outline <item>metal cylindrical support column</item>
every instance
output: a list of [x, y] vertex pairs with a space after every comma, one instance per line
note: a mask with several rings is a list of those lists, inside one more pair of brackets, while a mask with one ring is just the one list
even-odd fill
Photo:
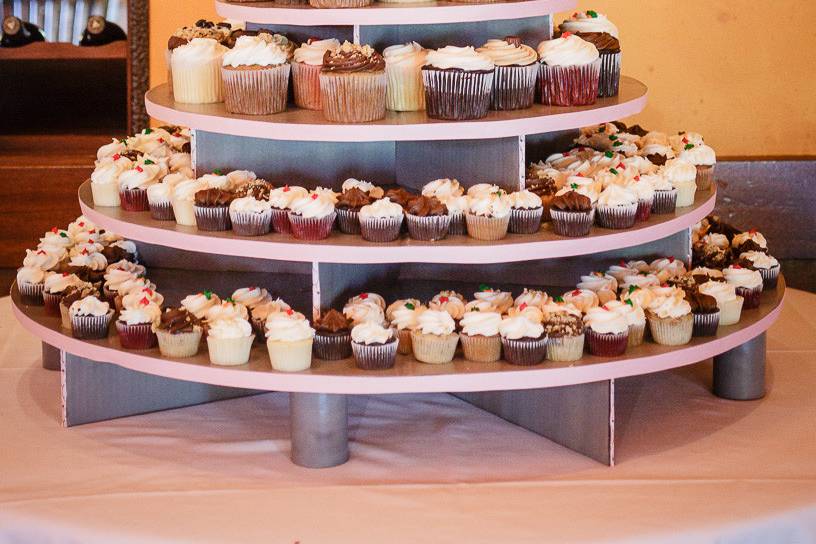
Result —
[[291, 459], [295, 464], [309, 468], [323, 468], [339, 465], [347, 461], [349, 456], [348, 443], [348, 429], [347, 400], [346, 395], [314, 393], [290, 393]]
[[762, 398], [765, 394], [766, 338], [765, 332], [751, 340], [731, 350], [714, 357], [713, 382], [713, 391], [716, 396], [727, 399], [736, 400], [753, 400]]
[[43, 369], [61, 371], [61, 351], [57, 348], [54, 347], [42, 341], [42, 365]]

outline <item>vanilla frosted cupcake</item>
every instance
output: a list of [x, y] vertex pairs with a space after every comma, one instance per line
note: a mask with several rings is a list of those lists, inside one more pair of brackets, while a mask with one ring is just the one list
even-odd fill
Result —
[[568, 106], [588, 105], [594, 103], [598, 95], [599, 78], [601, 66], [598, 49], [593, 44], [565, 31], [560, 38], [543, 41], [539, 44], [537, 50], [540, 62], [538, 79], [540, 91], [540, 102], [547, 105]]
[[422, 363], [441, 364], [451, 362], [454, 356], [460, 335], [455, 332], [455, 323], [453, 319], [447, 312], [430, 309], [419, 314], [417, 327], [411, 332], [413, 353], [415, 358]]
[[175, 101], [182, 103], [209, 103], [220, 102], [224, 100], [223, 86], [220, 72], [222, 63], [222, 57], [229, 50], [214, 39], [208, 38], [194, 38], [188, 43], [173, 50], [170, 61], [173, 81], [173, 92]]
[[538, 54], [534, 49], [521, 43], [521, 39], [515, 36], [509, 36], [502, 39], [490, 39], [477, 51], [486, 55], [493, 61], [495, 68], [493, 86], [491, 97], [491, 110], [514, 110], [532, 107], [535, 96], [535, 88], [538, 71]]
[[450, 120], [461, 120], [485, 118], [489, 110], [494, 76], [494, 64], [490, 57], [477, 51], [472, 47], [463, 47], [448, 46], [428, 52], [425, 65], [422, 69], [427, 113], [430, 118]]
[[320, 90], [320, 73], [323, 66], [323, 59], [326, 52], [337, 50], [341, 46], [337, 39], [330, 38], [321, 40], [309, 39], [294, 51], [294, 56], [291, 64], [292, 80], [294, 91], [294, 100], [297, 107], [314, 110], [322, 110], [322, 104]]
[[255, 36], [244, 35], [238, 38], [234, 47], [223, 55], [221, 74], [224, 86], [224, 99], [227, 112], [254, 115], [266, 115], [284, 111], [286, 107], [290, 66], [287, 61], [288, 51], [272, 40], [272, 34], [262, 33]]
[[665, 165], [661, 167], [659, 172], [668, 180], [677, 191], [676, 208], [693, 206], [697, 185], [696, 181], [697, 173], [697, 169], [693, 164], [680, 159], [668, 160]]
[[418, 42], [409, 42], [404, 44], [393, 45], [384, 49], [383, 56], [385, 60], [387, 83], [386, 106], [388, 110], [397, 111], [417, 111], [425, 109], [425, 102], [424, 89], [421, 69], [426, 60], [427, 52]]
[[478, 240], [495, 241], [505, 237], [509, 226], [511, 213], [511, 202], [503, 190], [499, 189], [494, 192], [477, 193], [469, 198], [469, 207], [466, 217], [468, 235]]
[[267, 347], [272, 367], [276, 370], [286, 372], [292, 372], [306, 370], [311, 366], [312, 346], [315, 332], [301, 314], [288, 310], [288, 311], [271, 314], [266, 320], [266, 329]]
[[363, 239], [373, 242], [388, 242], [396, 240], [400, 235], [402, 222], [404, 217], [403, 208], [386, 197], [361, 208], [358, 214]]
[[499, 328], [502, 322], [502, 316], [496, 311], [471, 311], [464, 314], [460, 322], [461, 331], [460, 338], [465, 358], [476, 362], [491, 362], [498, 361], [501, 357], [501, 337], [499, 333]]

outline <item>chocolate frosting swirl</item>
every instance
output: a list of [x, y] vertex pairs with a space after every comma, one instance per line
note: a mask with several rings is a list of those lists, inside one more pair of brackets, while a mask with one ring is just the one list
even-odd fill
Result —
[[202, 207], [224, 207], [229, 205], [235, 197], [234, 193], [215, 188], [211, 188], [195, 192], [195, 205]]
[[551, 207], [556, 210], [578, 212], [586, 212], [592, 210], [592, 204], [590, 198], [575, 191], [569, 191], [561, 195], [556, 196], [551, 203]]
[[410, 200], [406, 208], [407, 213], [416, 216], [428, 217], [429, 216], [443, 216], [448, 214], [447, 208], [438, 198], [431, 196], [419, 196]]
[[353, 210], [359, 211], [364, 206], [370, 204], [373, 200], [368, 193], [361, 190], [355, 187], [354, 187], [344, 192], [339, 196], [336, 204], [335, 205], [336, 208]]
[[361, 72], [380, 72], [385, 70], [385, 61], [381, 54], [375, 51], [369, 46], [363, 46], [353, 45], [346, 43], [341, 48], [334, 50], [328, 50], [324, 53], [322, 72], [329, 72], [346, 73]]
[[335, 334], [349, 331], [351, 327], [351, 322], [341, 313], [334, 309], [329, 309], [315, 324], [316, 330], [325, 333], [333, 333]]
[[182, 307], [177, 308], [168, 308], [162, 314], [159, 322], [156, 327], [158, 330], [162, 330], [174, 334], [193, 332], [195, 326], [199, 326], [199, 320], [192, 314]]

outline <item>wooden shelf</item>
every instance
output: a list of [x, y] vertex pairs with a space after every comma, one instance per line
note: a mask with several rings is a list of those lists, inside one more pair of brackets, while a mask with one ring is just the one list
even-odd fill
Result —
[[38, 42], [15, 48], [0, 48], [0, 61], [5, 60], [82, 60], [86, 59], [105, 60], [127, 60], [128, 43], [123, 40], [101, 46], [91, 47], [81, 47], [71, 43], [57, 42]]

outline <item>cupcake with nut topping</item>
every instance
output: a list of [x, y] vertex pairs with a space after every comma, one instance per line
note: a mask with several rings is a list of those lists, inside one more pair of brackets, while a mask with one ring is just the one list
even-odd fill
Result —
[[362, 46], [345, 42], [339, 49], [326, 51], [320, 75], [321, 96], [324, 115], [328, 121], [342, 123], [359, 123], [375, 121], [384, 118], [386, 106], [386, 86], [385, 63], [384, 58], [369, 45]]

